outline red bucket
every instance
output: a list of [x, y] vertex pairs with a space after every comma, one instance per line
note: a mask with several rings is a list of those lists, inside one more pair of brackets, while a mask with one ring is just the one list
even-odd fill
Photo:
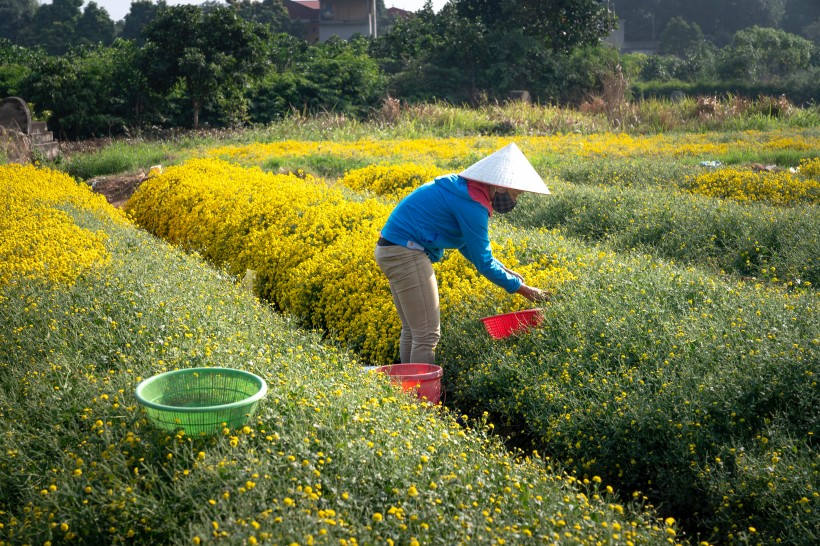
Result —
[[377, 367], [374, 371], [387, 374], [393, 383], [401, 386], [404, 391], [414, 391], [419, 399], [425, 399], [433, 404], [438, 404], [441, 394], [441, 378], [443, 374], [442, 368], [436, 364], [416, 363], [403, 363]]
[[531, 309], [487, 317], [481, 319], [490, 336], [496, 339], [502, 339], [526, 330], [541, 323], [543, 319], [541, 313], [543, 309]]

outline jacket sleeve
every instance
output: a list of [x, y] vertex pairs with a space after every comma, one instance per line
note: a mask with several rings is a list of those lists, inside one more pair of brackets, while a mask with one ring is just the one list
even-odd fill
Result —
[[465, 242], [458, 250], [474, 265], [480, 274], [509, 293], [514, 293], [519, 289], [522, 283], [520, 279], [509, 274], [504, 267], [492, 254], [488, 232], [488, 213], [482, 206], [476, 203], [476, 207], [460, 209], [456, 214]]

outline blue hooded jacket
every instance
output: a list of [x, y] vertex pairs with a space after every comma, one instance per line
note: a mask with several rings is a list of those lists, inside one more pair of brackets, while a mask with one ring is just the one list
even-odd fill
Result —
[[417, 250], [424, 250], [432, 263], [442, 259], [444, 249], [457, 249], [475, 266], [479, 273], [508, 292], [513, 294], [521, 285], [521, 280], [508, 273], [501, 264], [492, 254], [488, 232], [489, 211], [468, 194], [467, 180], [456, 174], [452, 174], [439, 177], [419, 187], [401, 201], [392, 212], [381, 232], [381, 236], [388, 241]]

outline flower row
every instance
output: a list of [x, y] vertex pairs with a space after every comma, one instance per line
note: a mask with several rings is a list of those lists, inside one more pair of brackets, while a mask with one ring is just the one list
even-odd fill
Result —
[[[587, 135], [576, 133], [557, 134], [541, 136], [516, 137], [515, 141], [528, 157], [544, 155], [587, 157], [718, 157], [728, 153], [791, 150], [802, 152], [820, 149], [820, 137], [810, 133], [800, 134], [792, 130], [788, 133], [780, 132], [746, 131], [718, 141], [711, 134], [660, 134], [637, 136], [620, 133], [606, 133]], [[433, 138], [419, 139], [335, 141], [283, 141], [225, 146], [209, 149], [206, 156], [260, 164], [266, 159], [309, 156], [322, 154], [348, 158], [391, 158], [395, 161], [423, 164], [433, 163], [464, 167], [511, 142], [511, 137], [471, 137], [439, 139]]]
[[[346, 199], [341, 192], [311, 177], [269, 174], [257, 169], [241, 168], [214, 158], [189, 162], [143, 184], [126, 208], [140, 226], [177, 245], [199, 252], [214, 263], [226, 266], [232, 274], [240, 275], [249, 270], [256, 272], [256, 293], [313, 327], [333, 332], [337, 339], [358, 349], [366, 359], [381, 363], [395, 360], [400, 326], [386, 281], [373, 260], [374, 244], [391, 207], [372, 198], [359, 203]], [[436, 267], [441, 289], [441, 311], [443, 319], [466, 303], [487, 306], [498, 312], [516, 310], [526, 302], [518, 297], [495, 298], [502, 294], [457, 253], [451, 253]], [[499, 259], [522, 274], [533, 285], [552, 290], [573, 276], [567, 268], [542, 255], [527, 258], [527, 241], [519, 236], [494, 249]], [[406, 188], [419, 178], [419, 170], [398, 167], [395, 171], [396, 188]], [[366, 177], [350, 173], [347, 180], [362, 180]]]

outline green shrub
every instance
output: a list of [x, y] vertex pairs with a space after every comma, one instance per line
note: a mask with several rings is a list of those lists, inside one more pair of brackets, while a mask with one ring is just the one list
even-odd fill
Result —
[[754, 540], [768, 545], [781, 541], [808, 545], [817, 540], [818, 504], [812, 481], [816, 479], [818, 413], [812, 409], [820, 402], [817, 386], [820, 323], [817, 292], [784, 293], [778, 289], [717, 281], [714, 277], [659, 262], [650, 257], [580, 248], [557, 236], [541, 239], [542, 250], [576, 265], [577, 281], [565, 285], [546, 306], [542, 325], [528, 334], [501, 341], [490, 341], [473, 314], [447, 322], [437, 356], [448, 374], [448, 401], [465, 411], [486, 412], [513, 434], [512, 444], [533, 448], [564, 464], [579, 477], [598, 475], [615, 484], [622, 495], [646, 495], [667, 514], [682, 518], [685, 528], [713, 541], [733, 543], [755, 528]]
[[[541, 200], [527, 199], [508, 218], [517, 225], [530, 228], [559, 228], [568, 235], [591, 242], [604, 242], [614, 249], [625, 250], [636, 249], [659, 257], [738, 276], [751, 277], [796, 285], [807, 283], [820, 287], [820, 224], [815, 205], [800, 205], [784, 208], [761, 204], [742, 204], [683, 193], [669, 186], [657, 185], [668, 173], [653, 174], [647, 170], [641, 178], [640, 170], [622, 171], [610, 161], [612, 186], [581, 186], [573, 184], [558, 184], [549, 198]], [[593, 166], [571, 176], [585, 183], [607, 180], [607, 172]], [[683, 175], [682, 167], [673, 176]], [[638, 184], [651, 184], [644, 188]]]

